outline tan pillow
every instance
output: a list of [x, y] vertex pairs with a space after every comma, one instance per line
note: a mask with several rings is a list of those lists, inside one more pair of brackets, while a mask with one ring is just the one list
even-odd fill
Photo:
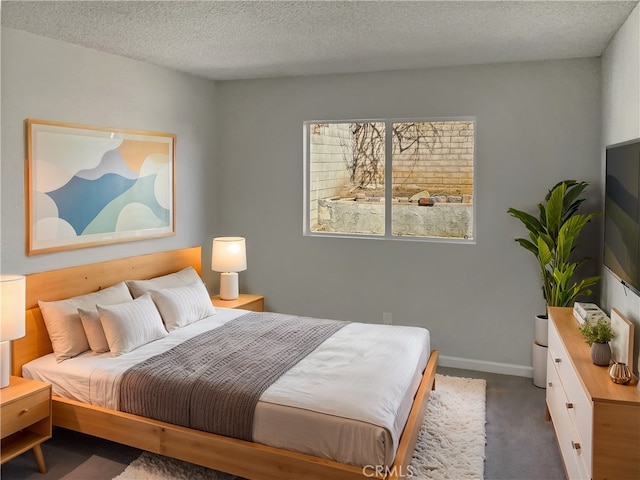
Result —
[[169, 332], [209, 316], [215, 314], [215, 310], [205, 286], [202, 281], [199, 280], [189, 285], [181, 287], [168, 288], [159, 290], [151, 290], [150, 294], [160, 313], [164, 322], [166, 328]]
[[129, 280], [125, 282], [129, 288], [133, 298], [137, 298], [147, 292], [153, 289], [157, 290], [165, 288], [169, 288], [189, 285], [197, 280], [201, 281], [201, 279], [193, 267], [186, 267], [186, 268], [177, 272], [170, 274], [153, 278], [149, 280]]
[[92, 309], [98, 303], [110, 305], [130, 301], [132, 297], [125, 283], [121, 282], [115, 285], [96, 292], [63, 300], [50, 302], [38, 301], [41, 310], [57, 362], [61, 362], [77, 355], [89, 349], [89, 344], [77, 308]]
[[103, 353], [109, 351], [109, 346], [100, 319], [98, 312], [95, 308], [90, 310], [79, 308], [78, 312], [80, 316], [83, 328], [85, 332], [91, 350], [95, 353]]
[[162, 319], [148, 292], [140, 297], [127, 303], [115, 305], [96, 305], [108, 344], [112, 356], [119, 356], [152, 341], [163, 337], [168, 334], [163, 324]]

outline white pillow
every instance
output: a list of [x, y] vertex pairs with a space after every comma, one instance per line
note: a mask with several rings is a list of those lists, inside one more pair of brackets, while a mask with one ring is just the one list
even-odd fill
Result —
[[150, 342], [163, 337], [168, 334], [164, 327], [161, 316], [149, 294], [147, 293], [140, 297], [127, 303], [116, 305], [96, 305], [108, 344], [112, 356], [119, 356]]
[[201, 279], [193, 267], [186, 267], [186, 268], [177, 272], [170, 274], [153, 278], [149, 280], [129, 280], [125, 282], [129, 288], [134, 299], [153, 289], [157, 290], [165, 288], [169, 288], [189, 285], [197, 280], [201, 280]]
[[108, 305], [131, 301], [132, 297], [125, 283], [121, 282], [115, 285], [96, 292], [63, 300], [49, 302], [39, 301], [38, 304], [42, 313], [51, 342], [55, 358], [58, 363], [73, 357], [89, 349], [89, 344], [80, 319], [78, 308], [91, 309], [98, 303]]
[[169, 288], [158, 290], [151, 290], [150, 294], [158, 309], [162, 317], [166, 328], [169, 332], [209, 316], [215, 314], [215, 310], [205, 286], [199, 279], [188, 286]]
[[109, 346], [100, 319], [98, 312], [95, 308], [90, 310], [79, 308], [78, 312], [80, 316], [83, 328], [85, 332], [91, 350], [95, 353], [103, 353], [109, 351]]

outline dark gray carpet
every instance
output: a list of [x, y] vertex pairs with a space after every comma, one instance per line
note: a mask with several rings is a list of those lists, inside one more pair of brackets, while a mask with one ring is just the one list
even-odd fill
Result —
[[487, 383], [487, 392], [486, 433], [487, 439], [485, 467], [485, 480], [565, 480], [564, 468], [558, 449], [552, 424], [545, 421], [545, 390], [534, 386], [532, 380], [528, 378], [439, 367], [438, 372], [443, 374], [485, 379]]
[[110, 475], [106, 472], [115, 472], [112, 476], [118, 475], [123, 469], [122, 464], [119, 462], [101, 457], [93, 454], [87, 461], [83, 463], [68, 474], [64, 476], [61, 480], [85, 480], [95, 478], [96, 472], [100, 472], [105, 475]]
[[[519, 377], [440, 367], [437, 372], [446, 375], [485, 379], [487, 383], [487, 440], [485, 470], [485, 480], [561, 480], [565, 478], [551, 423], [545, 421], [545, 390], [534, 386], [531, 379]], [[62, 429], [55, 429], [53, 437], [42, 445], [48, 470], [46, 475], [39, 474], [32, 452], [28, 452], [2, 465], [0, 472], [3, 480], [109, 480], [118, 475], [140, 454], [139, 450]]]
[[[39, 473], [32, 450], [27, 452], [1, 466], [1, 480], [109, 480], [118, 475], [125, 469], [127, 465], [137, 458], [142, 451], [136, 449], [64, 429], [54, 428], [53, 438], [43, 443], [42, 448], [48, 470], [44, 475]], [[78, 473], [82, 473], [85, 477], [77, 477]]]

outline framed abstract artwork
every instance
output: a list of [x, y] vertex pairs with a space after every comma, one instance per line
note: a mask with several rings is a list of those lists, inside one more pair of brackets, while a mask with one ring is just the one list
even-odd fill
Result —
[[32, 255], [99, 245], [175, 235], [175, 134], [107, 128], [28, 119], [26, 123], [27, 155], [26, 175], [27, 239], [27, 254]]

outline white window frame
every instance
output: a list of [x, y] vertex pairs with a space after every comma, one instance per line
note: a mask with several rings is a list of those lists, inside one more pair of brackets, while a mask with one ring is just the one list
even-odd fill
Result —
[[[437, 117], [403, 118], [327, 120], [311, 120], [303, 122], [303, 153], [304, 157], [303, 190], [304, 211], [303, 216], [303, 235], [311, 237], [324, 237], [387, 240], [465, 244], [476, 244], [477, 240], [477, 169], [477, 118], [472, 116], [462, 116], [458, 117]], [[392, 154], [393, 140], [392, 136], [388, 134], [396, 123], [442, 122], [465, 121], [474, 123], [473, 146], [473, 198], [472, 207], [473, 215], [472, 238], [435, 237], [400, 235], [392, 235], [392, 203], [391, 199], [393, 188], [386, 188], [387, 185], [393, 185], [393, 158]], [[383, 235], [311, 231], [310, 226], [311, 159], [310, 144], [310, 126], [322, 123], [384, 123], [385, 129], [385, 226]]]

